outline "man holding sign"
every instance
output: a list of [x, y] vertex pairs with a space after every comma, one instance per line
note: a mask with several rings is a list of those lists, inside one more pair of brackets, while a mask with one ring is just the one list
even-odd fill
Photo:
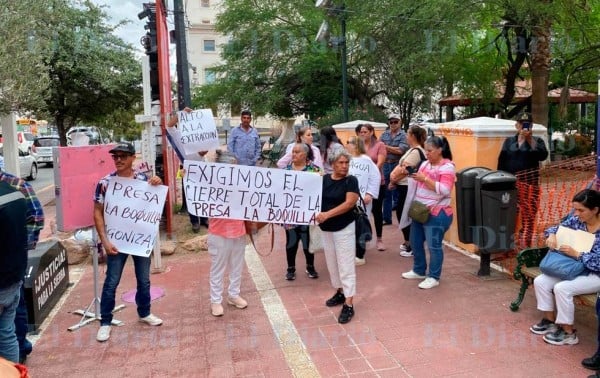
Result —
[[[106, 264], [107, 268], [106, 277], [103, 287], [101, 298], [101, 325], [97, 334], [97, 340], [101, 342], [109, 339], [111, 330], [112, 314], [115, 304], [115, 295], [128, 255], [119, 251], [111, 241], [107, 235], [104, 213], [105, 209], [105, 200], [110, 179], [116, 177], [147, 181], [152, 185], [160, 185], [163, 181], [157, 176], [153, 176], [149, 181], [144, 174], [133, 169], [133, 165], [135, 158], [135, 147], [130, 143], [122, 142], [109, 151], [115, 164], [116, 171], [102, 178], [97, 185], [94, 198], [94, 222], [98, 235], [107, 255]], [[137, 283], [136, 302], [140, 322], [155, 326], [161, 325], [163, 320], [150, 313], [150, 257], [132, 255], [134, 264]]]

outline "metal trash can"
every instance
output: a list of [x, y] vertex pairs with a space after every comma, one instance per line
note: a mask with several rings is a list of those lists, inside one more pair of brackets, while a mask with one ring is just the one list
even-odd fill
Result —
[[516, 223], [517, 209], [517, 201], [516, 178], [514, 175], [503, 171], [493, 171], [480, 174], [475, 178], [475, 191], [479, 196], [479, 200], [475, 202], [476, 223], [479, 231], [474, 233], [475, 237], [473, 242], [480, 248], [480, 253], [489, 253], [504, 252], [512, 250], [514, 246], [514, 242], [513, 237]]
[[479, 231], [476, 214], [476, 202], [478, 202], [480, 197], [479, 192], [475, 190], [475, 184], [477, 176], [491, 171], [484, 167], [468, 167], [457, 172], [456, 191], [457, 224], [459, 241], [463, 243], [473, 243], [476, 238], [475, 233]]

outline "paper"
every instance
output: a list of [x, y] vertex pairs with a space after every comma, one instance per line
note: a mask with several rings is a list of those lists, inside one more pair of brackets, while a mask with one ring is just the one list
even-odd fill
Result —
[[570, 246], [579, 252], [590, 252], [593, 246], [595, 238], [594, 234], [581, 230], [576, 230], [568, 228], [563, 226], [559, 226], [556, 236], [557, 242], [557, 246], [566, 245]]

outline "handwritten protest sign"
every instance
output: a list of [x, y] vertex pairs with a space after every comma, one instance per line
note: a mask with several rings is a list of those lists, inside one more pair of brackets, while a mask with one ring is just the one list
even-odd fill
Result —
[[154, 186], [140, 180], [111, 177], [106, 192], [104, 207], [104, 214], [107, 238], [111, 241], [120, 252], [135, 255], [148, 257], [152, 251], [158, 232], [158, 225], [162, 215], [162, 211], [168, 189], [167, 186], [160, 185]]
[[202, 160], [204, 159], [197, 153], [202, 150], [197, 150], [192, 153], [188, 154], [185, 150], [184, 145], [181, 143], [182, 139], [182, 135], [178, 127], [168, 127], [166, 128], [168, 136], [168, 139], [176, 153], [179, 159], [182, 161], [187, 159], [192, 160]]
[[219, 144], [218, 134], [211, 109], [201, 109], [190, 112], [182, 111], [177, 112], [178, 120], [178, 129], [181, 134], [180, 141], [184, 149], [185, 155], [195, 154], [199, 151], [206, 151], [220, 147]]
[[205, 162], [185, 161], [184, 167], [186, 172], [184, 179], [184, 186], [188, 211], [193, 214], [202, 217], [227, 218], [274, 223], [299, 224], [315, 224], [315, 215], [320, 212], [322, 184], [322, 177], [312, 172], [306, 172]]

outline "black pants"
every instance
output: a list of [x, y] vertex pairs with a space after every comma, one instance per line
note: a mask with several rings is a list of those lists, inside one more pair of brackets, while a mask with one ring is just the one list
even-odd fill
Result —
[[288, 267], [295, 267], [295, 263], [297, 252], [298, 246], [301, 240], [307, 266], [314, 266], [314, 255], [309, 252], [309, 227], [305, 225], [300, 225], [302, 226], [297, 226], [291, 229], [286, 229], [286, 254]]
[[372, 200], [372, 212], [374, 220], [375, 230], [376, 236], [379, 240], [382, 236], [383, 216], [382, 210], [383, 208], [383, 201], [385, 196], [386, 190], [385, 185], [380, 185], [379, 191], [378, 198]]

